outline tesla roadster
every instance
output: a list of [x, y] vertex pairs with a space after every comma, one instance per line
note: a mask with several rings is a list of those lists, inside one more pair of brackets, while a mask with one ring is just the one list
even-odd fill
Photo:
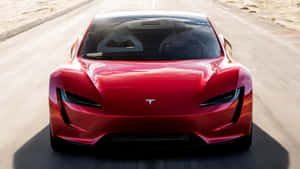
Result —
[[51, 147], [56, 151], [63, 151], [67, 145], [74, 144], [94, 146], [106, 142], [117, 144], [123, 142], [178, 142], [193, 143], [197, 142], [208, 145], [222, 144], [226, 143], [241, 148], [247, 148], [251, 145], [252, 127], [252, 84], [250, 72], [244, 66], [231, 59], [232, 48], [229, 42], [222, 35], [217, 33], [208, 17], [195, 13], [173, 12], [124, 12], [105, 14], [94, 17], [85, 34], [74, 43], [71, 50], [71, 58], [69, 62], [56, 68], [50, 75], [49, 98]]

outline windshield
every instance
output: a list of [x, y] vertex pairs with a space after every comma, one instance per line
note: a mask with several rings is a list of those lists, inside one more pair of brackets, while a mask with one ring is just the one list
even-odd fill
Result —
[[175, 60], [198, 59], [204, 59], [220, 57], [221, 49], [215, 34], [209, 22], [205, 19], [169, 17], [156, 17], [126, 17], [96, 19], [88, 31], [82, 46], [80, 53], [82, 57], [91, 59], [110, 60]]

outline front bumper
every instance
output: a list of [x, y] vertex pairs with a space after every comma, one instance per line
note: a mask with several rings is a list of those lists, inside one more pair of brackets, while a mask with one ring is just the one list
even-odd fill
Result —
[[[191, 135], [195, 135], [208, 144], [212, 144], [226, 142], [237, 139], [241, 137], [249, 135], [252, 121], [252, 93], [244, 96], [241, 112], [237, 121], [232, 120], [236, 112], [237, 105], [239, 100], [222, 105], [203, 108], [199, 108], [199, 113], [175, 115], [159, 115], [137, 116], [112, 115], [101, 112], [102, 110], [95, 108], [80, 106], [65, 102], [61, 102], [53, 100], [50, 99], [50, 113], [51, 131], [53, 136], [70, 142], [91, 145], [95, 145], [108, 135], [113, 134], [124, 134], [133, 135], [154, 134], [167, 135], [172, 134]], [[68, 116], [69, 121], [67, 123], [63, 118], [62, 113]], [[65, 109], [62, 111], [61, 107]]]

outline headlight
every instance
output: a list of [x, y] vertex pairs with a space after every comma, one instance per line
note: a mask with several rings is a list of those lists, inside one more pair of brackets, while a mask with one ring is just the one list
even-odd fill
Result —
[[61, 97], [63, 101], [64, 99], [64, 101], [79, 105], [87, 106], [92, 107], [96, 107], [101, 108], [102, 106], [91, 100], [87, 98], [80, 96], [77, 95], [60, 89], [59, 92], [60, 90]]
[[241, 90], [241, 88], [238, 88], [238, 89], [230, 91], [231, 92], [226, 93], [210, 99], [201, 104], [200, 107], [204, 107], [208, 106], [219, 105], [234, 101], [239, 97]]

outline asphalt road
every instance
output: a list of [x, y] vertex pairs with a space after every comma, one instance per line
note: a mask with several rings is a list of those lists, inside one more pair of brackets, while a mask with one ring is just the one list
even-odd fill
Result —
[[[197, 168], [208, 169], [230, 168], [235, 169], [300, 169], [300, 163], [300, 49], [300, 34], [261, 21], [250, 15], [235, 9], [231, 9], [212, 0], [95, 0], [94, 2], [57, 19], [53, 20], [24, 33], [0, 43], [0, 127], [1, 131], [0, 142], [0, 169], [69, 169], [115, 168], [142, 169], [160, 169], [164, 168], [173, 169], [193, 169]], [[199, 12], [208, 14], [219, 30], [233, 43], [233, 58], [247, 66], [252, 73], [254, 82], [254, 143], [249, 151], [239, 152], [230, 152], [198, 150], [191, 154], [187, 154], [176, 151], [160, 150], [144, 158], [143, 148], [137, 150], [133, 157], [131, 152], [123, 152], [121, 156], [106, 156], [104, 152], [95, 153], [53, 153], [49, 146], [48, 117], [48, 82], [49, 74], [53, 68], [68, 61], [70, 46], [77, 36], [84, 32], [87, 25], [95, 14], [99, 14], [110, 11], [131, 10], [144, 10], [142, 9], [159, 10], [175, 10]], [[113, 153], [118, 154], [118, 150]]]

